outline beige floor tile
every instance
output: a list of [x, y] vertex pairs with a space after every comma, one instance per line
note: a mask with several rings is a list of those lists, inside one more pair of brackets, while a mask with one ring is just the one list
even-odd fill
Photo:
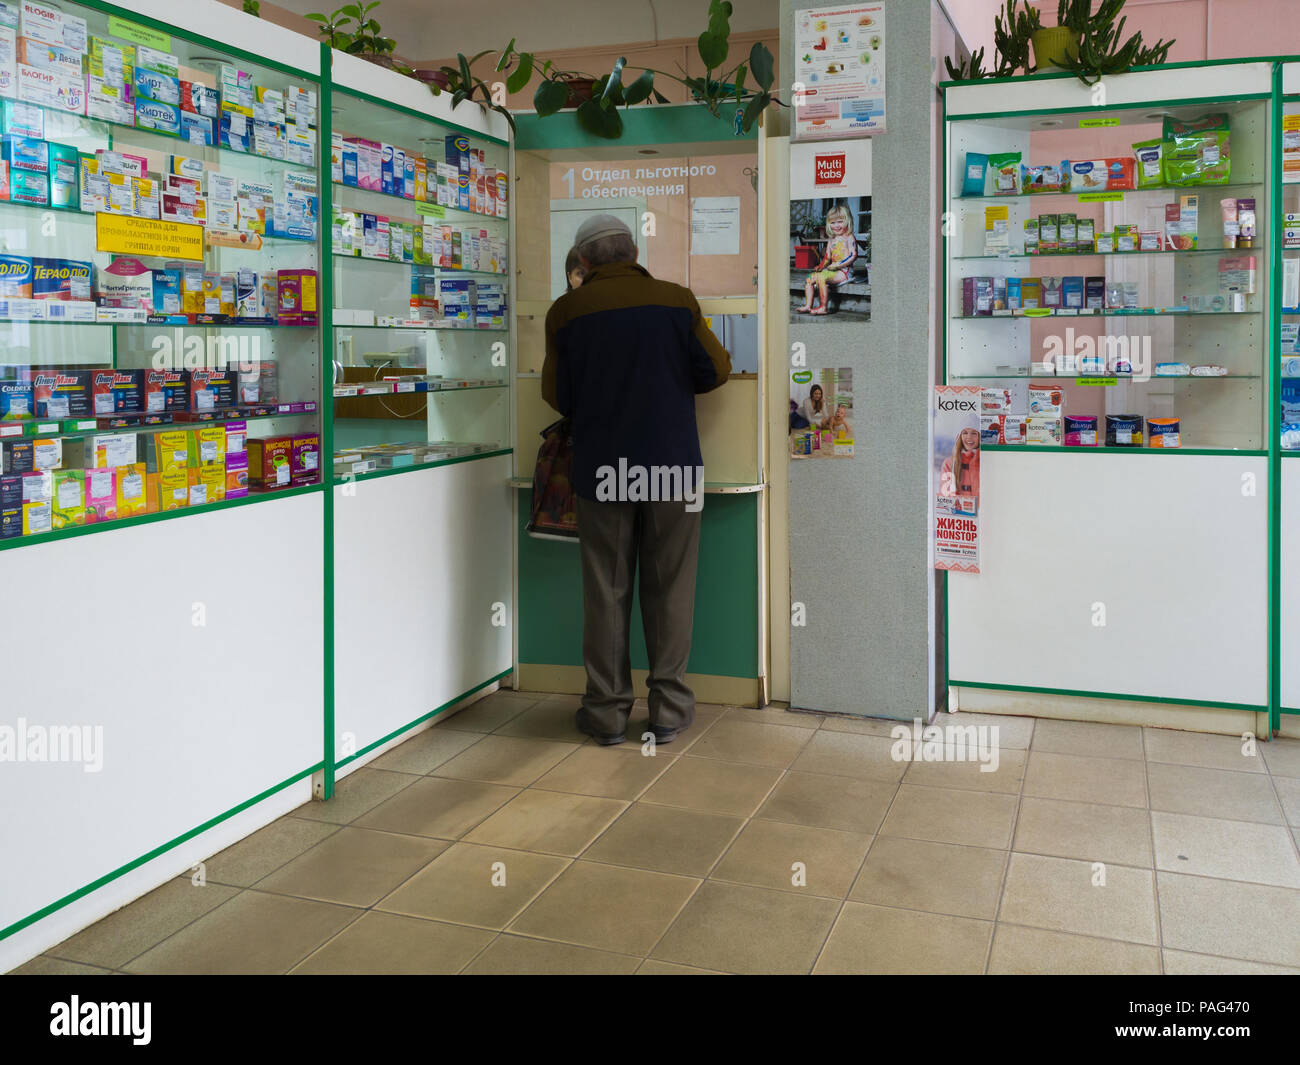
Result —
[[984, 970], [993, 923], [965, 918], [848, 902], [839, 917], [813, 970], [818, 974], [980, 974]]
[[788, 767], [816, 730], [773, 724], [755, 723], [725, 716], [710, 728], [691, 750], [692, 756], [783, 768]]
[[508, 927], [511, 932], [551, 939], [618, 953], [645, 956], [667, 929], [700, 883], [697, 879], [582, 861], [574, 862]]
[[990, 920], [996, 916], [1007, 855], [1006, 851], [881, 836], [872, 843], [865, 862], [847, 897], [856, 902]]
[[1160, 951], [1152, 946], [1056, 932], [1001, 923], [996, 927], [988, 972], [992, 975], [1145, 975], [1160, 973]]
[[403, 789], [419, 780], [416, 775], [373, 769], [367, 766], [352, 772], [337, 781], [333, 798], [322, 802], [313, 801], [297, 808], [291, 813], [295, 817], [337, 824], [348, 824]]
[[480, 740], [481, 736], [472, 732], [446, 728], [439, 724], [420, 732], [400, 745], [386, 752], [369, 764], [375, 768], [415, 774], [428, 774], [453, 757]]
[[322, 975], [455, 975], [493, 940], [494, 932], [385, 913], [369, 912], [350, 925], [292, 970], [293, 974]]
[[1300, 968], [1291, 968], [1241, 960], [1166, 949], [1163, 952], [1165, 973], [1171, 975], [1300, 975]]
[[626, 975], [634, 973], [641, 962], [639, 957], [592, 949], [563, 943], [507, 934], [498, 937], [465, 971], [465, 975]]
[[579, 748], [534, 783], [533, 788], [586, 795], [629, 800], [635, 799], [670, 766], [676, 755], [656, 750], [654, 756], [644, 755], [637, 749], [608, 748], [590, 744]]
[[810, 971], [841, 904], [835, 900], [747, 886], [705, 881], [650, 955], [654, 959], [730, 973], [753, 974], [802, 974]]
[[880, 829], [880, 834], [940, 842], [1005, 849], [1010, 846], [1017, 805], [1016, 796], [902, 785]]
[[1300, 779], [1273, 777], [1272, 782], [1282, 806], [1286, 823], [1295, 826], [1300, 826]]
[[[1146, 757], [1149, 762], [1171, 763], [1246, 772], [1265, 772], [1264, 760], [1258, 755], [1243, 754], [1244, 743], [1240, 737], [1215, 735], [1167, 729], [1146, 727], [1144, 731]], [[1255, 752], [1261, 751], [1268, 744], [1256, 741]]]
[[749, 816], [760, 805], [780, 776], [782, 771], [773, 768], [720, 762], [687, 755], [679, 758], [641, 797], [642, 802], [693, 809], [737, 816]]
[[385, 831], [457, 840], [519, 793], [519, 789], [495, 784], [438, 777], [425, 777], [411, 785], [354, 822], [355, 826]]
[[568, 858], [457, 843], [378, 903], [376, 909], [395, 913], [496, 930], [504, 928], [552, 882], [569, 863]]
[[769, 705], [763, 708], [741, 707], [726, 707], [724, 716], [727, 720], [767, 724], [776, 724], [812, 730], [817, 729], [826, 719], [823, 715], [801, 711], [794, 711], [781, 707]]
[[1142, 730], [1139, 726], [1094, 722], [1039, 719], [1034, 727], [1032, 749], [1036, 751], [1084, 756], [1119, 758], [1142, 760], [1144, 756]]
[[1083, 860], [1149, 867], [1153, 864], [1148, 811], [1144, 809], [1029, 797], [1021, 800], [1013, 849], [1022, 852]]
[[[1023, 750], [1005, 749], [985, 753], [983, 762], [979, 751], [958, 746], [942, 747], [943, 761], [930, 760], [941, 750], [922, 745], [903, 776], [904, 783], [924, 786], [1018, 794], [1023, 783], [1027, 753]], [[996, 764], [996, 768], [984, 769]]]
[[1029, 796], [1145, 808], [1147, 804], [1145, 765], [1140, 761], [1059, 754], [1035, 750], [1030, 753], [1023, 794]]
[[1001, 922], [1153, 945], [1158, 943], [1155, 915], [1154, 879], [1152, 871], [1113, 864], [1104, 866], [1105, 886], [1096, 885], [1093, 863], [1012, 852], [999, 915]]
[[171, 880], [45, 952], [52, 957], [110, 969], [121, 969], [132, 959], [236, 896], [238, 892], [235, 888], [209, 882], [205, 887], [195, 887], [187, 876]]
[[[899, 781], [909, 763], [895, 756], [896, 742], [887, 737], [828, 731], [820, 728], [811, 738], [790, 768], [802, 772], [812, 772], [865, 779]], [[906, 750], [910, 751], [910, 741], [904, 741]]]
[[955, 714], [939, 711], [930, 723], [943, 729], [950, 725], [965, 728], [972, 725], [997, 729], [994, 745], [1007, 749], [1028, 749], [1036, 726], [1036, 718], [1011, 715], [998, 715], [962, 712]]
[[705, 877], [744, 824], [743, 818], [636, 802], [582, 854], [583, 859], [694, 877]]
[[258, 890], [359, 907], [371, 906], [436, 857], [448, 845], [446, 841], [408, 835], [401, 835], [348, 826], [257, 883]]
[[437, 776], [459, 779], [466, 779], [517, 787], [527, 787], [575, 750], [578, 744], [555, 742], [529, 738], [490, 735], [442, 765], [435, 771]]
[[1151, 816], [1157, 867], [1165, 871], [1296, 888], [1300, 888], [1300, 864], [1289, 831], [1286, 827], [1154, 811]]
[[1300, 739], [1277, 738], [1269, 742], [1259, 744], [1259, 749], [1263, 754], [1264, 760], [1269, 772], [1276, 777], [1300, 778]]
[[864, 780], [790, 771], [783, 776], [754, 817], [762, 819], [869, 834], [877, 832], [897, 789], [896, 783]]
[[872, 839], [869, 835], [767, 821], [755, 820], [746, 825], [712, 873], [711, 879], [841, 899], [848, 893]]
[[636, 971], [636, 975], [727, 975], [716, 971], [652, 960], [647, 959]]
[[892, 719], [850, 716], [827, 715], [820, 726], [823, 731], [852, 733], [885, 737], [892, 737], [900, 726], [905, 729], [908, 735], [912, 735], [912, 720], [904, 721]]
[[1157, 873], [1162, 940], [1165, 948], [1300, 968], [1300, 890], [1170, 873]]
[[326, 822], [305, 820], [294, 816], [285, 816], [210, 858], [205, 863], [208, 882], [244, 887], [249, 886], [312, 847], [329, 835], [339, 830], [339, 826]]
[[530, 790], [521, 793], [465, 836], [466, 842], [575, 857], [609, 826], [628, 805], [624, 801], [556, 792]]
[[284, 973], [365, 912], [343, 906], [247, 890], [148, 951], [125, 967], [128, 972], [164, 975], [197, 974], [223, 975]]
[[1284, 821], [1274, 790], [1272, 781], [1267, 774], [1255, 774], [1164, 763], [1151, 762], [1147, 768], [1151, 809], [1179, 813], [1281, 825]]
[[9, 971], [8, 975], [21, 976], [74, 976], [97, 975], [114, 975], [113, 970], [60, 959], [43, 955], [32, 959]]
[[588, 737], [575, 726], [575, 714], [579, 704], [579, 696], [552, 696], [530, 707], [495, 730], [494, 735], [558, 741], [582, 745]]
[[499, 691], [448, 717], [439, 727], [483, 733], [492, 732], [547, 696], [542, 693], [516, 693], [512, 691]]

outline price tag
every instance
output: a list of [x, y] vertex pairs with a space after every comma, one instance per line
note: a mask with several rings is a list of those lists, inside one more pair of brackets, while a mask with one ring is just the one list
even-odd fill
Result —
[[1120, 119], [1117, 117], [1103, 118], [1081, 119], [1079, 123], [1080, 128], [1088, 128], [1111, 127], [1120, 125]]

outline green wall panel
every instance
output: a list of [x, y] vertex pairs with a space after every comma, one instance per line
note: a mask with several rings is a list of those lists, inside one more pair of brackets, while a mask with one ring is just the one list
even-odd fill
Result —
[[[757, 495], [706, 495], [697, 581], [692, 651], [688, 667], [690, 673], [747, 678], [757, 677], [758, 589]], [[578, 545], [534, 539], [524, 532], [531, 506], [531, 490], [521, 490], [519, 540], [519, 661], [526, 664], [582, 666], [582, 592]], [[631, 640], [633, 669], [648, 669], [638, 595], [634, 602]]]

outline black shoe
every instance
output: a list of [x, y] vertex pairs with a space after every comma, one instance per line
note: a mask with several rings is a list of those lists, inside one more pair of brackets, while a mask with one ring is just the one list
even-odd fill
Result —
[[663, 745], [672, 742], [678, 735], [682, 729], [676, 728], [667, 728], [662, 726], [652, 725], [648, 725], [649, 728], [655, 738], [656, 745]]
[[626, 734], [614, 734], [602, 733], [596, 730], [586, 722], [582, 708], [579, 708], [575, 715], [575, 725], [579, 731], [593, 738], [601, 746], [611, 746], [620, 744], [626, 741]]

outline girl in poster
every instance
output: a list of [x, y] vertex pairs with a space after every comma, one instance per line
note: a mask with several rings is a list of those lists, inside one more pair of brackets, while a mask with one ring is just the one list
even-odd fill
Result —
[[960, 512], [972, 514], [976, 512], [979, 494], [980, 470], [980, 432], [978, 428], [965, 427], [956, 435], [950, 457], [945, 460], [940, 471], [940, 495], [957, 497]]
[[[831, 208], [827, 215], [825, 224], [828, 235], [824, 254], [805, 284], [805, 296], [803, 305], [798, 308], [798, 312], [819, 315], [828, 315], [828, 286], [842, 284], [850, 280], [853, 263], [857, 257], [857, 245], [854, 235], [853, 217], [847, 205], [841, 204]], [[813, 309], [815, 284], [820, 305]]]

